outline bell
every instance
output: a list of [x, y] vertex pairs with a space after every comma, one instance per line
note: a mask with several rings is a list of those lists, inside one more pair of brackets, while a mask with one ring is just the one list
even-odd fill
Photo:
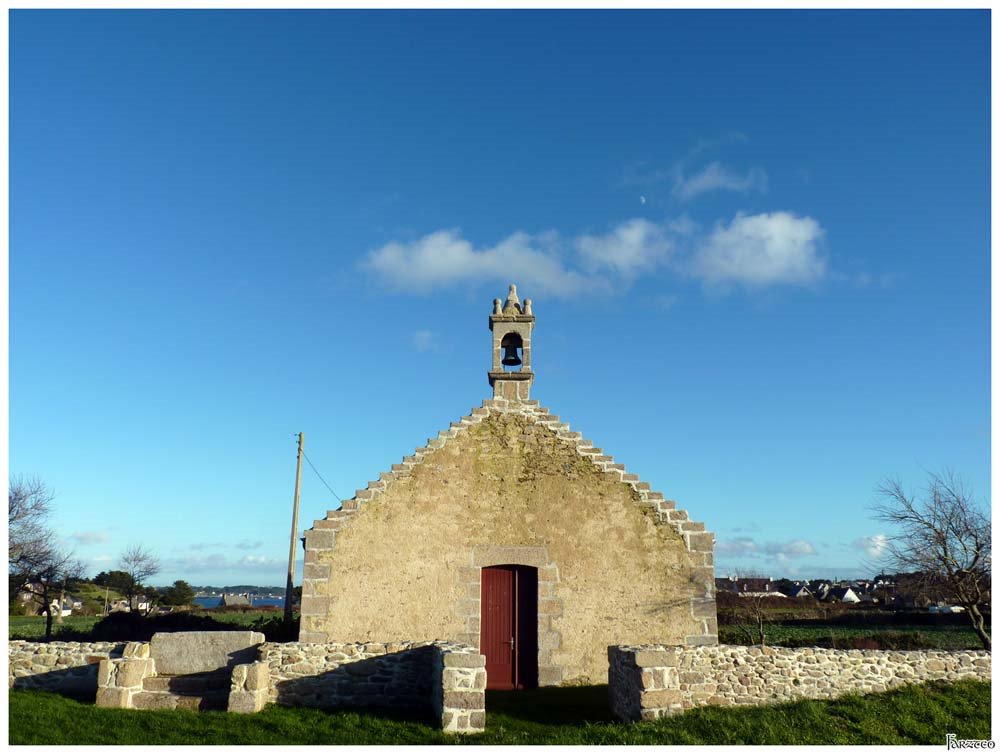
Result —
[[512, 343], [504, 344], [504, 354], [502, 360], [502, 364], [505, 366], [517, 366], [522, 363], [517, 353], [517, 346]]

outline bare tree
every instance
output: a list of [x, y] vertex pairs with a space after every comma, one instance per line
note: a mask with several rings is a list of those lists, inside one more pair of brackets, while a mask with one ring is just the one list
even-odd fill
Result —
[[29, 593], [41, 604], [43, 613], [46, 617], [45, 640], [50, 642], [52, 635], [53, 612], [57, 609], [60, 619], [62, 614], [62, 589], [68, 579], [81, 577], [84, 565], [70, 552], [54, 545], [48, 552], [46, 562], [34, 565], [20, 589]]
[[898, 480], [885, 480], [877, 490], [881, 500], [874, 507], [876, 518], [895, 527], [895, 533], [888, 535], [887, 546], [888, 560], [897, 571], [919, 573], [928, 584], [944, 589], [946, 594], [964, 608], [978, 637], [986, 649], [991, 649], [991, 638], [981, 609], [990, 602], [991, 574], [991, 522], [983, 506], [976, 502], [963, 483], [952, 472], [930, 475], [925, 495], [919, 499], [907, 493]]
[[[16, 477], [10, 479], [8, 495], [9, 503], [8, 535], [9, 541], [9, 575], [15, 580], [47, 564], [55, 547], [54, 536], [48, 524], [54, 493], [40, 480], [34, 477]], [[11, 582], [11, 595], [16, 594], [15, 584]]]
[[11, 599], [26, 592], [37, 601], [46, 617], [45, 639], [50, 641], [52, 633], [53, 601], [57, 601], [60, 620], [62, 608], [59, 588], [67, 579], [79, 576], [83, 572], [82, 564], [57, 539], [49, 524], [54, 494], [49, 487], [36, 477], [15, 477], [10, 479], [8, 492], [9, 512], [8, 526], [9, 538], [8, 550], [9, 586]]
[[131, 545], [121, 554], [118, 565], [120, 569], [129, 576], [126, 586], [126, 595], [130, 611], [137, 610], [138, 604], [135, 600], [138, 593], [144, 586], [144, 581], [160, 572], [161, 567], [159, 561], [152, 552], [140, 545]]
[[750, 645], [766, 646], [767, 633], [773, 621], [769, 608], [773, 608], [776, 593], [769, 589], [770, 579], [756, 572], [737, 573], [737, 578], [744, 582], [748, 581], [754, 586], [763, 588], [752, 589], [736, 593], [731, 592], [721, 599], [716, 598], [728, 624], [744, 635]]

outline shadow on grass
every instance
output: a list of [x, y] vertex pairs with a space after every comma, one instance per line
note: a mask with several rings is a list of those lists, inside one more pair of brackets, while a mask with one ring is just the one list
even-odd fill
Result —
[[486, 692], [486, 708], [489, 713], [500, 713], [514, 719], [544, 724], [579, 726], [588, 724], [613, 722], [608, 697], [608, 685], [551, 687], [529, 690], [507, 691], [490, 690]]
[[[297, 616], [291, 623], [285, 623], [282, 614], [228, 611], [220, 610], [214, 615], [208, 615], [201, 612], [185, 611], [167, 614], [145, 616], [138, 613], [116, 612], [84, 627], [66, 625], [53, 627], [52, 641], [110, 642], [149, 641], [154, 634], [160, 632], [252, 630], [262, 632], [267, 641], [276, 642], [298, 641], [299, 623]], [[45, 641], [37, 625], [20, 625], [11, 623], [9, 639], [21, 639], [31, 641]], [[249, 616], [249, 620], [232, 620]]]

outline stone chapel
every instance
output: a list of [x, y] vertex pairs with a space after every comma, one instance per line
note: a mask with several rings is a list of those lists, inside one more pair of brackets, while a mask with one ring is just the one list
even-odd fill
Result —
[[306, 531], [300, 642], [427, 641], [445, 639], [471, 644], [487, 657], [488, 688], [525, 688], [570, 683], [607, 683], [608, 646], [656, 643], [696, 645], [718, 643], [713, 566], [713, 535], [623, 466], [530, 397], [534, 374], [531, 368], [531, 340], [535, 321], [530, 298], [521, 303], [513, 284], [505, 302], [495, 299], [488, 326], [492, 334], [492, 363], [487, 375], [494, 395], [385, 473]]

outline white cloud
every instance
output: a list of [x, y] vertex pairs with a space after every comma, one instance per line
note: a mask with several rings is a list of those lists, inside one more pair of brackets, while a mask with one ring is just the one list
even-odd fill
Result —
[[[516, 231], [494, 246], [477, 249], [456, 230], [440, 230], [408, 243], [394, 241], [370, 252], [360, 265], [394, 288], [421, 293], [465, 283], [493, 282], [503, 285], [515, 280], [523, 290], [564, 297], [587, 293], [607, 293], [627, 288], [639, 273], [652, 268], [667, 258], [673, 246], [668, 234], [675, 231], [671, 223], [658, 224], [642, 218], [634, 218], [616, 225], [605, 235], [580, 235], [570, 243], [576, 254], [565, 253], [558, 234], [552, 231], [535, 235]], [[433, 343], [430, 331], [420, 331], [414, 335], [414, 346], [421, 351]], [[680, 227], [689, 228], [686, 221]]]
[[418, 330], [413, 334], [412, 341], [412, 345], [417, 351], [424, 352], [432, 351], [437, 349], [436, 335], [431, 331], [427, 330]]
[[235, 545], [236, 549], [246, 550], [257, 549], [263, 546], [263, 542], [259, 541], [242, 540]]
[[715, 549], [716, 553], [720, 555], [727, 555], [744, 556], [757, 553], [759, 549], [757, 544], [752, 538], [746, 537], [738, 537], [738, 538], [727, 540], [721, 540], [716, 544]]
[[74, 532], [71, 536], [72, 539], [81, 544], [86, 545], [102, 543], [106, 542], [108, 539], [108, 533], [96, 531], [82, 531], [80, 532]]
[[814, 546], [809, 542], [803, 539], [797, 539], [785, 542], [769, 542], [763, 548], [765, 553], [781, 560], [789, 558], [799, 557], [803, 557], [816, 554]]
[[678, 217], [669, 219], [665, 223], [666, 229], [678, 236], [692, 236], [698, 229], [698, 225], [689, 215], [685, 214]]
[[640, 271], [651, 267], [664, 259], [670, 252], [672, 245], [667, 238], [663, 227], [641, 218], [637, 218], [619, 224], [608, 234], [601, 236], [584, 235], [576, 239], [576, 245], [587, 266], [592, 269], [607, 269], [624, 278], [631, 279]]
[[826, 272], [826, 261], [818, 254], [817, 245], [824, 232], [818, 222], [809, 217], [798, 217], [786, 211], [753, 215], [738, 214], [728, 225], [719, 224], [698, 247], [692, 261], [692, 272], [709, 284], [738, 283], [753, 287], [777, 284], [808, 284], [820, 280]]
[[198, 573], [210, 570], [223, 570], [228, 566], [229, 562], [225, 556], [221, 554], [215, 553], [215, 554], [187, 556], [171, 559], [167, 561], [165, 570], [178, 571], [186, 573]]
[[106, 555], [102, 555], [94, 556], [91, 560], [95, 563], [101, 563], [110, 562], [114, 560], [113, 556], [105, 554]]
[[877, 534], [856, 539], [852, 544], [857, 549], [865, 551], [868, 556], [875, 559], [881, 558], [888, 551], [888, 537], [883, 534]]
[[259, 572], [278, 573], [285, 561], [265, 555], [253, 554], [245, 555], [237, 559], [231, 559], [222, 554], [215, 553], [204, 555], [194, 555], [171, 559], [165, 563], [164, 570], [184, 574], [195, 574], [207, 572]]
[[767, 186], [767, 175], [761, 168], [752, 168], [745, 174], [738, 174], [719, 162], [712, 162], [693, 175], [686, 177], [678, 171], [672, 190], [673, 196], [682, 201], [689, 201], [702, 194], [713, 191], [724, 190], [744, 193], [752, 190], [765, 191]]
[[809, 542], [803, 539], [798, 539], [782, 542], [774, 542], [760, 543], [750, 537], [738, 537], [719, 541], [716, 546], [716, 551], [720, 556], [755, 557], [761, 556], [772, 559], [783, 564], [792, 558], [804, 557], [816, 554], [814, 546]]
[[284, 563], [278, 559], [263, 555], [246, 555], [238, 563], [239, 567], [247, 568], [247, 567], [258, 570], [271, 570], [280, 566]]
[[[621, 222], [602, 235], [581, 234], [564, 244], [555, 231], [538, 234], [513, 233], [496, 245], [477, 249], [456, 230], [438, 230], [412, 242], [393, 241], [368, 253], [360, 266], [394, 289], [424, 294], [452, 286], [490, 283], [504, 289], [511, 280], [521, 285], [521, 291], [560, 297], [588, 294], [623, 292], [641, 275], [666, 267], [696, 277], [711, 286], [738, 284], [758, 288], [771, 285], [815, 283], [827, 274], [826, 261], [817, 250], [824, 232], [817, 220], [785, 212], [752, 215], [738, 214], [728, 223], [720, 222], [708, 233], [686, 215], [656, 222], [637, 217]], [[414, 332], [412, 343], [417, 350], [432, 350], [436, 345], [431, 330]]]
[[491, 281], [502, 284], [515, 280], [525, 288], [557, 296], [568, 296], [595, 288], [596, 281], [566, 267], [558, 253], [553, 235], [532, 236], [522, 232], [513, 233], [494, 246], [477, 249], [455, 229], [440, 230], [408, 243], [393, 241], [369, 253], [362, 265], [396, 288], [421, 292], [463, 283]]

